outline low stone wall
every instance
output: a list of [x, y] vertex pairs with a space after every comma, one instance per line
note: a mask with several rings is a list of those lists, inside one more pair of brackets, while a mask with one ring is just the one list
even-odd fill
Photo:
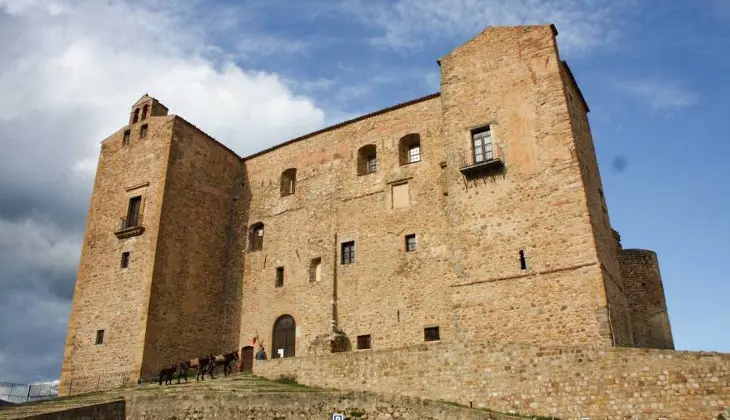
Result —
[[254, 393], [244, 394], [219, 391], [218, 392], [192, 395], [132, 396], [127, 399], [127, 420], [166, 419], [170, 420], [207, 419], [211, 418], [222, 419], [269, 420], [302, 419], [323, 420], [332, 418], [333, 413], [343, 414], [346, 420], [370, 420], [391, 419], [416, 420], [520, 420], [515, 417], [432, 402], [426, 402], [413, 398], [380, 396], [358, 392], [313, 392], [258, 394]]
[[721, 413], [730, 420], [730, 354], [625, 348], [543, 347], [511, 343], [446, 343], [432, 342], [406, 348], [376, 351], [367, 350], [318, 356], [255, 361], [254, 374], [271, 379], [288, 376], [305, 385], [392, 393], [436, 400], [443, 400], [506, 412], [557, 417], [564, 419], [626, 419], [711, 420]]
[[26, 416], [15, 418], [26, 420], [125, 420], [125, 400], [116, 401], [104, 403], [71, 408], [64, 410]]

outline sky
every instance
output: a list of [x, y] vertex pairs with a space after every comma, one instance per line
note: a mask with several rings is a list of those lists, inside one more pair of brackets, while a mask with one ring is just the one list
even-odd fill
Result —
[[721, 262], [730, 255], [730, 163], [730, 136], [724, 124], [730, 115], [730, 54], [730, 0], [695, 0], [689, 3], [658, 0], [311, 0], [295, 2], [280, 0], [167, 0], [0, 0], [0, 333], [0, 381], [26, 383], [53, 380], [59, 377], [69, 313], [100, 142], [127, 123], [130, 106], [146, 92], [243, 156], [329, 125], [440, 90], [437, 60], [490, 25], [556, 24], [561, 57], [567, 60], [590, 107], [590, 117], [611, 223], [621, 234], [624, 248], [646, 248], [658, 253], [676, 349], [730, 352], [727, 324], [730, 319], [730, 282]]

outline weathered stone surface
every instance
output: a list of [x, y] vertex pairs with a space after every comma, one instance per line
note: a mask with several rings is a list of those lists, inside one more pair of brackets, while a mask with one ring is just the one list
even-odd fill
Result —
[[294, 376], [299, 383], [311, 386], [382, 392], [456, 402], [466, 406], [483, 407], [506, 413], [514, 412], [526, 415], [554, 416], [563, 419], [577, 419], [584, 416], [594, 420], [655, 420], [662, 417], [673, 420], [710, 420], [722, 412], [727, 419], [730, 414], [730, 354], [649, 349], [607, 348], [584, 346], [544, 346], [471, 341], [467, 343], [428, 343], [404, 348], [365, 352], [338, 353], [326, 356], [299, 357], [255, 362], [254, 374], [272, 379], [282, 376]]

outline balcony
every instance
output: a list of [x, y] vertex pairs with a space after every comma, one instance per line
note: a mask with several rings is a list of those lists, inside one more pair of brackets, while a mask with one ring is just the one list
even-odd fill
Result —
[[459, 156], [459, 169], [463, 175], [470, 178], [482, 176], [487, 176], [502, 172], [504, 168], [504, 155], [501, 147], [497, 144], [492, 144], [492, 150], [477, 156], [475, 154], [473, 150], [461, 152]]
[[114, 233], [119, 239], [123, 239], [140, 235], [144, 232], [144, 228], [141, 224], [141, 217], [133, 217], [129, 218], [125, 217], [121, 217], [119, 227]]

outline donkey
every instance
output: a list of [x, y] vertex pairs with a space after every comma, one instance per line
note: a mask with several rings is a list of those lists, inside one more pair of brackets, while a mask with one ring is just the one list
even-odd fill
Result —
[[209, 356], [202, 356], [192, 360], [190, 363], [190, 367], [196, 367], [196, 381], [200, 380], [204, 380], [206, 373], [210, 374], [211, 378], [216, 379], [213, 375], [213, 371], [215, 367], [215, 359], [211, 353]]
[[232, 368], [229, 364], [233, 361], [239, 361], [239, 353], [237, 348], [235, 351], [222, 355], [215, 356], [213, 360], [214, 365], [222, 364], [224, 367], [224, 376], [226, 376], [232, 372]]
[[177, 383], [180, 384], [180, 381], [181, 377], [184, 378], [186, 383], [188, 382], [187, 376], [190, 365], [188, 361], [178, 360], [177, 367], [176, 365], [177, 377]]
[[159, 384], [161, 387], [163, 380], [165, 381], [165, 385], [171, 385], [173, 376], [174, 374], [177, 370], [177, 366], [173, 365], [161, 369], [159, 373]]

